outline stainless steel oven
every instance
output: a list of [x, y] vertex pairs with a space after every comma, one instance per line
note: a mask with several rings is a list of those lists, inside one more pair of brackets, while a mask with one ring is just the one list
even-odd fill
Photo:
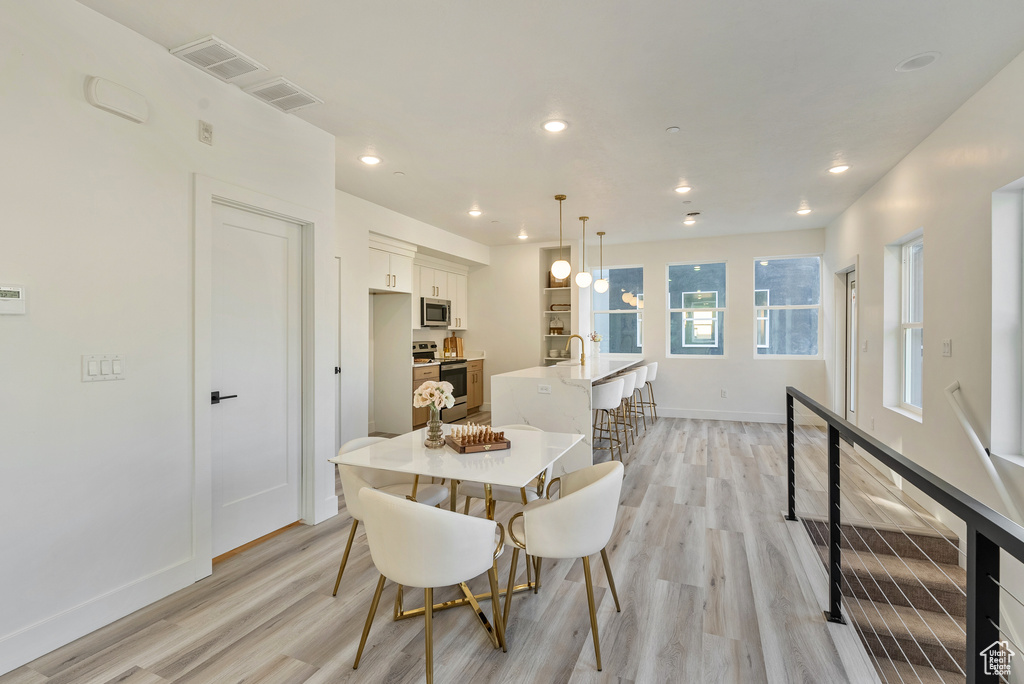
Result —
[[467, 363], [463, 360], [453, 363], [442, 361], [439, 369], [441, 382], [446, 381], [452, 384], [455, 403], [452, 408], [442, 409], [440, 413], [442, 422], [449, 423], [459, 420], [467, 416]]
[[451, 314], [451, 304], [449, 300], [445, 300], [428, 298], [421, 298], [421, 327], [426, 328], [447, 328], [450, 326]]

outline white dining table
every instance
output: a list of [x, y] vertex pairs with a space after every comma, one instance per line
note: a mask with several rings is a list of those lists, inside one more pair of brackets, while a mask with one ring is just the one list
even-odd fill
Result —
[[[447, 446], [437, 449], [425, 448], [426, 427], [343, 454], [328, 460], [339, 464], [368, 467], [457, 481], [483, 482], [488, 499], [485, 511], [491, 511], [490, 486], [501, 485], [517, 488], [524, 487], [585, 437], [581, 434], [509, 429], [504, 432], [511, 445], [509, 449], [461, 454]], [[446, 436], [451, 432], [453, 426], [444, 424], [443, 429]]]
[[[430, 449], [424, 446], [426, 427], [354, 450], [328, 460], [337, 464], [375, 468], [452, 481], [453, 502], [457, 481], [483, 482], [486, 496], [485, 509], [488, 517], [493, 517], [491, 485], [504, 485], [517, 488], [524, 487], [584, 438], [582, 434], [508, 429], [503, 431], [510, 442], [510, 449], [461, 454], [449, 447]], [[461, 583], [463, 597], [433, 605], [435, 611], [469, 604], [496, 648], [499, 644], [498, 638], [477, 601], [491, 598], [489, 593], [474, 595], [466, 584]], [[422, 615], [425, 608], [404, 609], [403, 592], [399, 586], [394, 609], [394, 620], [400, 620]], [[534, 589], [533, 581], [528, 578], [527, 584], [516, 586], [514, 592]], [[445, 436], [451, 433], [452, 425], [443, 425]]]

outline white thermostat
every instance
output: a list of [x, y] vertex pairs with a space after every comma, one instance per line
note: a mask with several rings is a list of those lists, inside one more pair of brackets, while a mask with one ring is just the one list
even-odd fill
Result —
[[26, 301], [25, 288], [20, 286], [6, 285], [0, 285], [0, 314], [26, 314]]

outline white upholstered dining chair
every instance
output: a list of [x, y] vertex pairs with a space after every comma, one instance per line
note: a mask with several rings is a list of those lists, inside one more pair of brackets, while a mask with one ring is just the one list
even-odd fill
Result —
[[[427, 506], [435, 506], [449, 498], [449, 490], [446, 486], [433, 484], [419, 484], [416, 475], [371, 468], [337, 464], [347, 510], [352, 518], [351, 530], [340, 565], [332, 595], [336, 597], [362, 513], [359, 498], [359, 491], [364, 488], [376, 489], [393, 496], [412, 499]], [[353, 451], [387, 439], [380, 437], [365, 437], [352, 440], [342, 445], [339, 451], [339, 455]]]
[[501, 615], [495, 562], [504, 545], [504, 531], [501, 525], [492, 520], [462, 515], [446, 510], [427, 507], [365, 487], [359, 494], [371, 557], [381, 575], [367, 617], [353, 667], [358, 666], [386, 579], [407, 587], [424, 588], [426, 682], [432, 684], [433, 666], [432, 630], [433, 608], [433, 588], [461, 584], [486, 572], [490, 580], [493, 627], [488, 631], [494, 644], [505, 649], [504, 628]]
[[553, 500], [543, 499], [531, 503], [509, 520], [509, 537], [514, 546], [502, 624], [507, 624], [510, 610], [519, 551], [524, 550], [528, 554], [539, 558], [582, 558], [584, 569], [595, 653], [598, 671], [602, 670], [596, 611], [589, 556], [600, 551], [617, 611], [621, 610], [605, 547], [609, 541], [614, 527], [624, 471], [622, 462], [608, 461], [567, 473], [558, 479], [559, 497]]

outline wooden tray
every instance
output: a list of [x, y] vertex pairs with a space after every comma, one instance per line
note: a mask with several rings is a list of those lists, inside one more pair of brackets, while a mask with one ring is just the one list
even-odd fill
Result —
[[493, 442], [468, 445], [462, 446], [450, 436], [446, 436], [445, 441], [448, 446], [459, 454], [506, 450], [510, 448], [510, 441], [506, 438]]

